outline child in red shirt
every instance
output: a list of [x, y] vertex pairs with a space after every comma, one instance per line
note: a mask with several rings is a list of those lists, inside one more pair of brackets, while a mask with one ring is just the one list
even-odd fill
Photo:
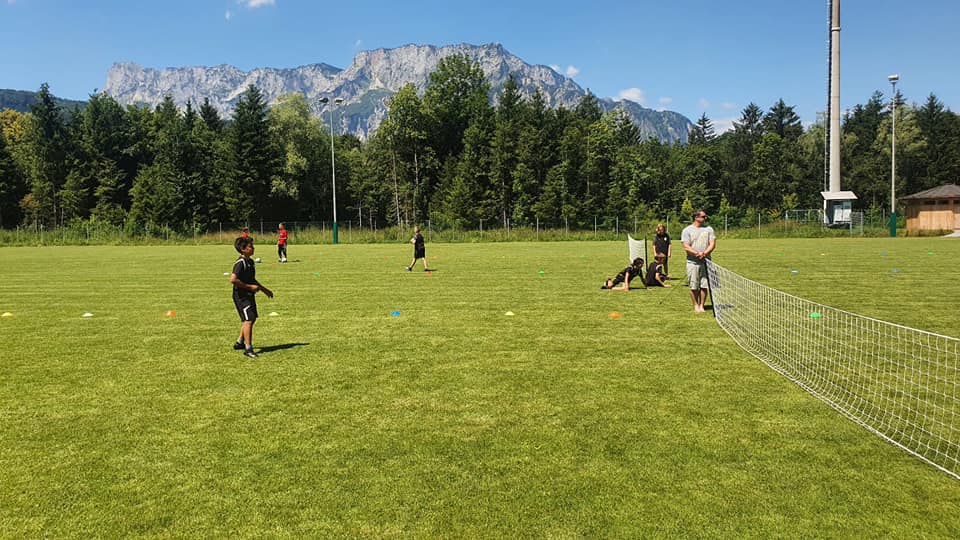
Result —
[[278, 238], [277, 245], [279, 262], [283, 263], [287, 262], [287, 242], [288, 232], [285, 228], [283, 223], [279, 223]]

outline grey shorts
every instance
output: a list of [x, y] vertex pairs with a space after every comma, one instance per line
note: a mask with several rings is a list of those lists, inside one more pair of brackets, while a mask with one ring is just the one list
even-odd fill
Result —
[[688, 260], [686, 262], [686, 273], [689, 280], [689, 286], [691, 290], [708, 289], [708, 283], [707, 266], [705, 261], [698, 261], [696, 262]]

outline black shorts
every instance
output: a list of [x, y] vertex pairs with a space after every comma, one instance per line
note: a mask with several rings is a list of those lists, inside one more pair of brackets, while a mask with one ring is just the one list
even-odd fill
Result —
[[415, 248], [414, 253], [414, 258], [417, 259], [425, 258], [425, 248]]
[[233, 298], [235, 306], [242, 322], [255, 321], [258, 317], [256, 301], [254, 296], [241, 296], [235, 293], [234, 293]]

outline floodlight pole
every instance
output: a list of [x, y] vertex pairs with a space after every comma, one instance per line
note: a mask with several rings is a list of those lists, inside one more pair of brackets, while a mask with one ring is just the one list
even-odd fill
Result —
[[[334, 104], [341, 104], [344, 100], [340, 98], [335, 98], [328, 108], [330, 123], [331, 153], [332, 181], [333, 222], [332, 225], [332, 244], [338, 244], [338, 230], [337, 215], [336, 192], [335, 169], [334, 131], [333, 112]], [[324, 97], [318, 100], [321, 103], [326, 104], [330, 103], [329, 98]]]
[[898, 74], [887, 76], [892, 85], [891, 107], [892, 119], [891, 142], [891, 203], [890, 226], [890, 237], [896, 237], [896, 226], [895, 193], [896, 161], [896, 140], [895, 136], [896, 120], [896, 84], [900, 78]]

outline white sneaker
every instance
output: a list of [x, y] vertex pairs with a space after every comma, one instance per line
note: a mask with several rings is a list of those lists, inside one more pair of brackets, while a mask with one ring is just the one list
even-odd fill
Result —
[[287, 263], [287, 258], [283, 257], [285, 258], [282, 258], [281, 262], [285, 263], [286, 261]]

